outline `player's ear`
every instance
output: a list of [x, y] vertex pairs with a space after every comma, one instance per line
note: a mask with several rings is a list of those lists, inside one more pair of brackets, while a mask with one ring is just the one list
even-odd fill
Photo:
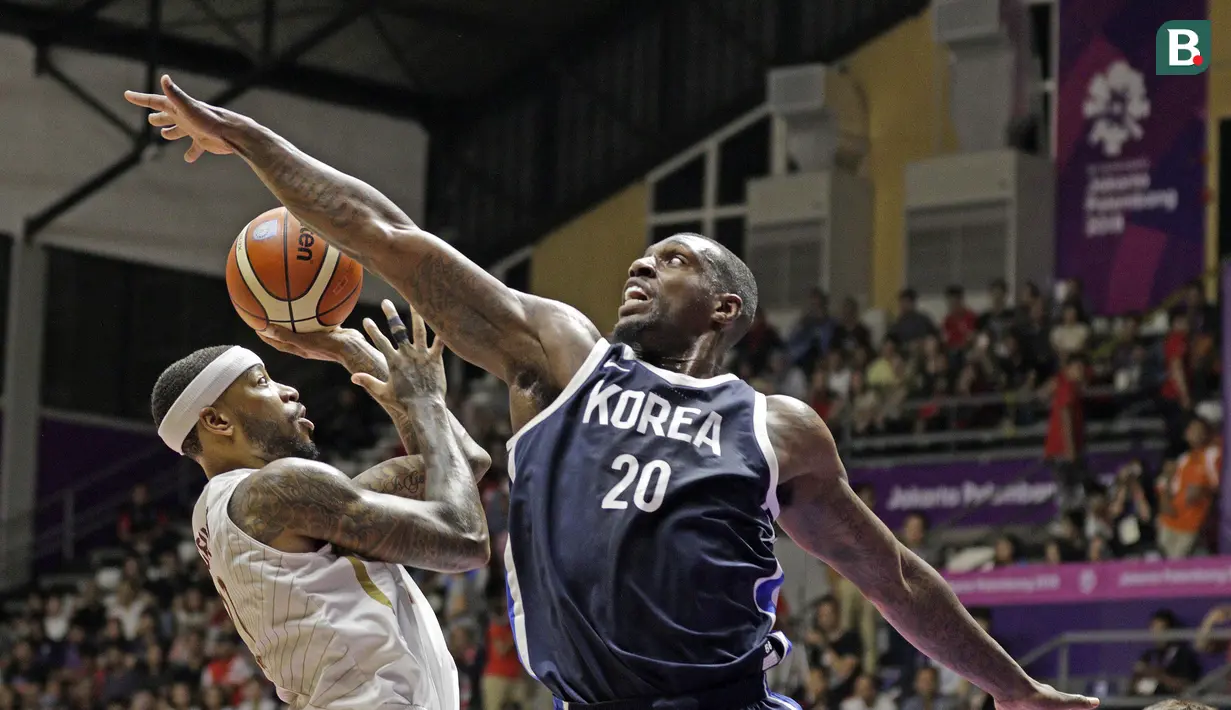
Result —
[[234, 424], [231, 419], [227, 414], [212, 406], [202, 408], [199, 417], [199, 426], [205, 431], [216, 435], [228, 437], [234, 435]]
[[712, 317], [713, 322], [722, 329], [735, 323], [739, 318], [742, 311], [742, 300], [738, 295], [729, 293], [720, 295], [717, 299]]

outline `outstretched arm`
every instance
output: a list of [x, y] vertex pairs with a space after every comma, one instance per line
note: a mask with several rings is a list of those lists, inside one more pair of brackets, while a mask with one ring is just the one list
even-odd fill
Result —
[[940, 574], [898, 542], [888, 528], [866, 507], [850, 487], [831, 433], [817, 414], [804, 403], [785, 397], [770, 397], [768, 422], [781, 473], [779, 524], [793, 540], [855, 584], [891, 624], [916, 647], [993, 695], [1000, 710], [1032, 710], [1094, 707], [1098, 701], [1064, 694], [1036, 682], [971, 618]]
[[162, 82], [163, 96], [126, 92], [129, 101], [156, 111], [148, 119], [169, 139], [191, 137], [194, 141], [185, 158], [192, 163], [204, 152], [239, 154], [280, 201], [304, 223], [385, 280], [409, 300], [454, 352], [510, 383], [528, 373], [562, 386], [579, 366], [598, 337], [597, 329], [572, 307], [511, 290], [444, 241], [423, 230], [378, 190], [309, 156], [272, 131], [243, 115], [194, 100], [164, 75]]

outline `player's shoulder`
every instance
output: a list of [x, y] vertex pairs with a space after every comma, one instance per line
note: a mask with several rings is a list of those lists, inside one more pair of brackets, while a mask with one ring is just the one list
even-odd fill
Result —
[[347, 502], [359, 494], [350, 479], [335, 467], [316, 461], [299, 458], [285, 458], [276, 460], [255, 471], [237, 486], [227, 505], [230, 520], [246, 533], [262, 543], [268, 543], [280, 534], [286, 526], [306, 510], [330, 508], [340, 511]]
[[518, 292], [529, 324], [534, 333], [545, 358], [546, 372], [522, 373], [540, 377], [545, 375], [556, 388], [562, 388], [582, 366], [601, 338], [601, 334], [591, 320], [575, 307], [562, 302], [525, 293]]
[[784, 480], [824, 459], [837, 455], [836, 443], [830, 430], [823, 420], [811, 406], [798, 399], [783, 395], [766, 396], [766, 429], [772, 445], [777, 455]]
[[771, 431], [776, 428], [822, 427], [828, 430], [821, 418], [811, 406], [796, 398], [785, 395], [767, 395], [766, 402], [767, 423]]
[[286, 500], [307, 486], [316, 487], [351, 487], [351, 481], [346, 475], [333, 466], [317, 461], [301, 458], [290, 457], [275, 460], [254, 471], [237, 486], [232, 501], [241, 496], [248, 497], [261, 494], [278, 494], [279, 498]]

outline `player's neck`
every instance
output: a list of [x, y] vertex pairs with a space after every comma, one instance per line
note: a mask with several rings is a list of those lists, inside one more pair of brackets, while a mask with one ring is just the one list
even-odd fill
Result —
[[208, 459], [204, 457], [198, 460], [208, 480], [218, 475], [239, 469], [259, 469], [265, 466], [267, 462], [254, 455], [246, 454], [227, 454], [225, 455], [211, 455]]
[[669, 353], [641, 351], [634, 348], [641, 360], [662, 369], [698, 378], [708, 378], [718, 373], [725, 353], [719, 338], [706, 336], [696, 340], [683, 352]]

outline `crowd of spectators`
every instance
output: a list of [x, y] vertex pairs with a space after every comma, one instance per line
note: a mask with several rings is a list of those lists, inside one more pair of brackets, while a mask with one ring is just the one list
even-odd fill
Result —
[[[951, 286], [946, 293], [946, 314], [938, 321], [920, 308], [918, 294], [908, 287], [899, 294], [898, 308], [878, 342], [853, 298], [844, 299], [835, 317], [826, 294], [815, 290], [798, 321], [783, 335], [760, 313], [737, 348], [731, 368], [765, 394], [786, 394], [808, 402], [844, 437], [992, 428], [1042, 423], [1057, 403], [1061, 409], [1080, 402], [1084, 389], [1097, 388], [1099, 411], [1158, 411], [1167, 419], [1169, 435], [1178, 442], [1187, 417], [1200, 402], [1217, 398], [1220, 369], [1217, 354], [1218, 320], [1200, 282], [1190, 285], [1170, 315], [1169, 331], [1162, 337], [1149, 334], [1141, 313], [1114, 319], [1091, 318], [1078, 281], [1062, 282], [1051, 300], [1034, 283], [1025, 283], [1013, 303], [1004, 282], [998, 279], [988, 286], [990, 305], [980, 314], [968, 307], [962, 286]], [[1064, 431], [1049, 435], [1049, 454], [1072, 457], [1082, 443], [1062, 440]]]
[[[966, 307], [962, 288], [948, 290], [948, 312], [939, 324], [919, 308], [914, 291], [902, 291], [897, 312], [878, 343], [850, 298], [832, 318], [825, 294], [818, 292], [785, 337], [759, 316], [729, 366], [763, 392], [793, 395], [808, 402], [845, 437], [1048, 423], [1046, 452], [1063, 484], [1059, 515], [1050, 539], [1034, 548], [1008, 535], [996, 540], [986, 566], [1152, 555], [1178, 557], [1210, 549], [1206, 539], [1222, 446], [1208, 420], [1193, 416], [1218, 388], [1217, 320], [1198, 285], [1188, 289], [1162, 337], [1145, 336], [1142, 317], [1129, 315], [1108, 327], [1092, 327], [1077, 284], [1070, 283], [1050, 302], [1030, 283], [1012, 305], [1002, 282], [991, 284], [991, 307], [979, 314]], [[113, 568], [63, 588], [38, 587], [0, 626], [0, 710], [277, 710], [281, 704], [248, 655], [181, 525], [189, 512], [159, 508], [140, 485], [119, 518], [114, 543], [124, 554]], [[827, 595], [797, 615], [783, 598], [776, 623], [796, 642], [797, 651], [769, 674], [772, 687], [813, 710], [982, 710], [992, 706], [985, 694], [917, 653], [890, 629], [850, 583], [832, 574]], [[493, 546], [491, 567], [464, 574], [412, 573], [441, 620], [459, 671], [463, 709], [504, 710], [537, 707], [550, 700], [518, 664], [506, 610], [502, 564], [508, 502], [505, 442], [510, 434], [505, 390], [493, 377], [480, 375], [450, 389], [451, 405], [473, 437], [490, 451], [494, 463], [482, 486]], [[1114, 408], [1154, 413], [1166, 420], [1171, 447], [1161, 467], [1141, 460], [1122, 468], [1110, 485], [1091, 479], [1082, 465], [1087, 386], [1101, 387]], [[317, 439], [333, 458], [361, 460], [364, 452], [380, 446], [378, 411], [352, 390], [342, 390], [318, 418]], [[904, 543], [936, 566], [944, 566], [956, 552], [936, 545], [924, 515], [912, 515], [900, 532]], [[948, 398], [982, 394], [1002, 395], [954, 405]], [[990, 630], [991, 616], [976, 609], [975, 617]], [[398, 451], [368, 451], [379, 459]]]

